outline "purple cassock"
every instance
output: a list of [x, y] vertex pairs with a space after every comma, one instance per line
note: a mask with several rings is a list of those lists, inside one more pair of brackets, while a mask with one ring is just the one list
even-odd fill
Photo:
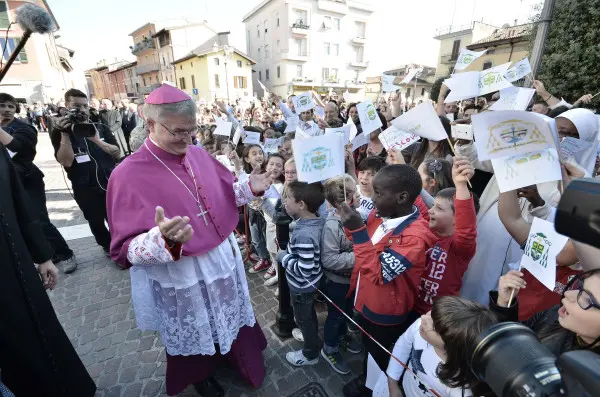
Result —
[[[238, 222], [238, 207], [254, 199], [248, 182], [238, 184], [228, 170], [201, 148], [190, 146], [185, 156], [171, 154], [163, 150], [148, 138], [142, 146], [115, 169], [110, 178], [107, 194], [107, 210], [112, 240], [110, 252], [112, 259], [124, 268], [130, 268], [132, 284], [132, 297], [139, 328], [159, 331], [167, 350], [167, 394], [173, 395], [183, 391], [188, 385], [204, 381], [219, 367], [230, 365], [255, 388], [259, 387], [265, 375], [262, 353], [267, 343], [259, 324], [255, 321], [240, 253], [232, 233]], [[157, 206], [163, 207], [167, 218], [187, 215], [194, 230], [193, 240], [173, 248], [167, 247], [154, 221]]]

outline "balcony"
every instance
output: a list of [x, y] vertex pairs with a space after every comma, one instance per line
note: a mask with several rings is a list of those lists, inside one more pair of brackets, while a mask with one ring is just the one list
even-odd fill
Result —
[[345, 86], [349, 88], [363, 88], [365, 84], [365, 82], [364, 81], [352, 80], [346, 80], [345, 82]]
[[306, 24], [302, 21], [300, 19], [300, 21], [293, 23], [291, 29], [292, 27], [292, 34], [302, 36], [307, 36], [309, 32], [310, 26]]
[[375, 11], [375, 7], [373, 5], [373, 0], [348, 0], [347, 3], [349, 8], [353, 8], [359, 10], [371, 13]]
[[354, 37], [352, 40], [353, 43], [355, 44], [362, 45], [366, 44], [367, 40], [365, 37]]
[[153, 39], [145, 38], [143, 40], [135, 44], [133, 45], [135, 46], [130, 46], [131, 51], [133, 55], [136, 55], [147, 49], [155, 49], [155, 44]]
[[318, 8], [319, 10], [331, 12], [344, 15], [348, 14], [348, 6], [346, 0], [318, 0]]
[[457, 59], [458, 58], [453, 57], [452, 54], [441, 55], [440, 62], [442, 64], [448, 64], [452, 65], [456, 63]]
[[294, 53], [293, 53], [288, 50], [282, 50], [281, 53], [281, 58], [285, 60], [304, 62], [308, 61], [308, 52]]
[[368, 66], [368, 62], [364, 61], [354, 61], [350, 62], [350, 64], [351, 67], [362, 68], [367, 68]]
[[331, 78], [324, 78], [322, 81], [322, 85], [335, 85], [339, 84], [340, 80], [338, 78], [334, 77], [329, 77]]
[[140, 93], [145, 95], [149, 94], [155, 89], [160, 87], [162, 85], [158, 84], [152, 84], [151, 86], [145, 87], [140, 87]]
[[150, 64], [145, 64], [137, 66], [136, 69], [136, 74], [139, 75], [146, 73], [155, 72], [160, 70], [160, 65], [156, 63], [148, 63]]

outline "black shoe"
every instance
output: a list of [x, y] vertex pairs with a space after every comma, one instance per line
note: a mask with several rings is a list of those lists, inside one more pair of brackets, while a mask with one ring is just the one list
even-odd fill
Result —
[[194, 387], [201, 397], [222, 397], [225, 395], [224, 390], [214, 377], [210, 377], [204, 381], [200, 383], [194, 384]]
[[365, 382], [366, 380], [364, 376], [359, 376], [354, 378], [347, 383], [343, 387], [343, 393], [344, 397], [372, 397], [372, 391], [366, 387]]

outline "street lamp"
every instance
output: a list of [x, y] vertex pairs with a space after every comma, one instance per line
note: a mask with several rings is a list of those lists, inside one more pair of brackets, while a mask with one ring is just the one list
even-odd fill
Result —
[[[228, 60], [230, 60], [234, 51], [233, 48], [226, 44], [222, 46], [222, 48], [224, 56], [225, 70], [225, 74], [226, 80], [225, 78], [226, 88], [227, 98], [227, 102], [229, 102], [230, 98], [229, 88], [228, 75], [228, 67], [227, 69]], [[219, 46], [216, 41], [213, 45], [213, 51], [218, 52], [219, 50]]]
[[417, 82], [418, 78], [423, 71], [423, 68], [421, 67], [416, 70], [416, 73], [414, 77], [414, 87], [412, 95], [412, 102], [414, 105], [415, 101], [415, 95], [417, 87]]

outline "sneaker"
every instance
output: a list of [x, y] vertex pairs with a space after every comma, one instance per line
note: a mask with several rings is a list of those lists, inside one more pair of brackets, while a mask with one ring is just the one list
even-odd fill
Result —
[[276, 266], [275, 264], [271, 264], [264, 276], [264, 279], [267, 280], [272, 278], [272, 277], [276, 276]]
[[258, 255], [254, 253], [250, 253], [249, 258], [250, 260], [254, 262], [257, 262], [261, 259], [257, 256]]
[[358, 333], [360, 331], [359, 329], [354, 323], [348, 322], [347, 327], [347, 331], [351, 333]]
[[274, 292], [275, 297], [279, 297], [279, 288], [277, 287]]
[[270, 287], [276, 285], [278, 282], [278, 276], [276, 275], [270, 278], [265, 280], [264, 285], [265, 286]]
[[265, 259], [263, 259], [259, 261], [247, 271], [251, 274], [253, 274], [261, 272], [267, 270], [272, 265]]
[[345, 375], [350, 373], [350, 369], [346, 361], [344, 360], [339, 351], [332, 352], [327, 354], [324, 349], [321, 349], [321, 355], [326, 361], [334, 370], [340, 374]]
[[317, 292], [316, 295], [316, 299], [315, 297], [316, 302], [322, 303], [326, 303], [326, 299], [325, 298], [322, 294]]
[[295, 366], [299, 366], [314, 365], [318, 363], [318, 357], [314, 359], [310, 360], [305, 357], [302, 350], [297, 350], [299, 351], [294, 351], [286, 353], [286, 360], [291, 364]]
[[353, 338], [347, 335], [346, 335], [341, 338], [340, 342], [340, 346], [344, 348], [347, 351], [351, 353], [357, 354], [361, 352], [362, 351], [362, 347], [360, 343], [359, 343]]
[[78, 265], [74, 254], [71, 258], [62, 261], [58, 263], [57, 264], [57, 265], [61, 265], [62, 269], [65, 274], [69, 274], [74, 272], [77, 269]]
[[304, 338], [302, 332], [299, 328], [294, 328], [292, 331], [292, 335], [294, 339], [300, 342], [304, 342]]
[[359, 376], [354, 378], [347, 383], [343, 386], [343, 393], [344, 397], [361, 397], [369, 395], [372, 395], [372, 391], [366, 387], [365, 382], [365, 376]]

